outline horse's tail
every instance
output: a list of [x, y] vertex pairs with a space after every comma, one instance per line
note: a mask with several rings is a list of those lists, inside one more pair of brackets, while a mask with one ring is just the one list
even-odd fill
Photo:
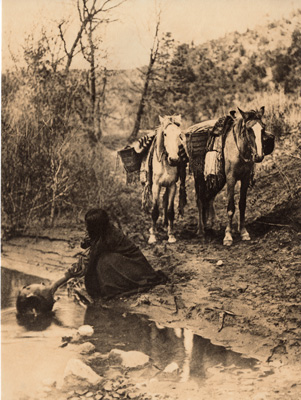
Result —
[[180, 180], [179, 198], [178, 207], [179, 215], [184, 216], [184, 207], [186, 206], [187, 202], [186, 183], [186, 164], [181, 164], [178, 169]]

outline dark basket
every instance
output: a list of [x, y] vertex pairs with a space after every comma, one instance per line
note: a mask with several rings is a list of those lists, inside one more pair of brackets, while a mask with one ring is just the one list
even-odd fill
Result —
[[265, 155], [269, 155], [274, 151], [275, 143], [275, 137], [271, 134], [267, 135], [263, 135], [263, 151]]
[[125, 167], [126, 172], [130, 173], [133, 172], [138, 171], [140, 170], [141, 162], [141, 155], [136, 153], [133, 147], [129, 147], [118, 151], [118, 155], [119, 155], [123, 163], [124, 169]]
[[203, 157], [205, 156], [208, 137], [209, 132], [208, 129], [204, 129], [197, 132], [190, 133], [189, 135], [186, 134], [186, 138], [188, 136], [188, 149], [190, 157], [194, 158]]

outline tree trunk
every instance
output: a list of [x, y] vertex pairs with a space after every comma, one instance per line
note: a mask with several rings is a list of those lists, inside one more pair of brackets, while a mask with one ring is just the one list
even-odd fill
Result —
[[93, 43], [92, 33], [93, 29], [92, 25], [92, 21], [90, 21], [89, 29], [88, 34], [90, 50], [90, 80], [91, 90], [90, 88], [91, 94], [91, 109], [93, 124], [94, 138], [96, 142], [99, 141], [102, 135], [100, 124], [99, 100], [97, 98], [96, 83], [96, 77], [95, 54], [95, 47]]
[[139, 132], [141, 121], [142, 118], [145, 105], [146, 97], [147, 97], [149, 84], [152, 71], [155, 60], [151, 55], [149, 64], [142, 94], [137, 113], [134, 127], [132, 132], [128, 139], [129, 144], [130, 143], [136, 140]]
[[136, 140], [138, 136], [141, 121], [142, 117], [148, 92], [148, 88], [151, 80], [151, 76], [153, 71], [153, 67], [156, 61], [158, 55], [159, 47], [159, 38], [160, 16], [159, 12], [158, 19], [156, 25], [155, 33], [151, 50], [149, 63], [146, 75], [146, 77], [142, 94], [137, 113], [134, 128], [131, 134], [128, 138], [128, 142], [130, 143]]

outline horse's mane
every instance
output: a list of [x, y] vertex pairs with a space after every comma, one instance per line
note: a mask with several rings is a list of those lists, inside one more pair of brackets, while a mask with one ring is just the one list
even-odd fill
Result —
[[173, 114], [175, 115], [160, 117], [160, 124], [157, 128], [157, 130], [163, 130], [170, 124], [174, 124], [178, 126], [182, 125], [181, 124], [181, 115], [179, 115]]
[[245, 121], [257, 120], [257, 119], [261, 120], [262, 116], [262, 114], [260, 110], [256, 109], [252, 109], [252, 110], [244, 112], [245, 117]]
[[244, 121], [242, 117], [241, 118], [237, 118], [234, 122], [233, 128], [234, 127], [235, 127], [240, 131], [242, 127], [243, 121]]

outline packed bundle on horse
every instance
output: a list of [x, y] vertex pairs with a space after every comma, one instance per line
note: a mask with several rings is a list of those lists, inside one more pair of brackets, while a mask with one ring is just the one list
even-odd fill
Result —
[[275, 144], [275, 137], [271, 132], [267, 131], [264, 128], [262, 140], [263, 142], [263, 151], [265, 155], [269, 155], [273, 152]]
[[208, 137], [215, 124], [216, 120], [210, 120], [203, 122], [199, 123], [190, 127], [185, 131], [187, 151], [188, 151], [190, 168], [192, 170], [197, 170], [202, 174], [204, 170], [204, 163], [207, 145]]
[[155, 132], [148, 133], [150, 134], [145, 135], [137, 140], [132, 146], [127, 146], [123, 149], [118, 151], [118, 155], [121, 159], [125, 170], [126, 171], [127, 183], [130, 183], [141, 180], [140, 172], [142, 163], [143, 165], [143, 160], [147, 157], [147, 153], [152, 144], [153, 140], [155, 136]]
[[217, 193], [225, 183], [225, 177], [223, 165], [223, 148], [225, 137], [232, 125], [235, 112], [231, 111], [230, 114], [222, 117], [217, 120], [208, 120], [192, 126], [186, 130], [187, 148], [189, 155], [190, 168], [193, 173], [202, 177], [206, 183], [208, 191]]

